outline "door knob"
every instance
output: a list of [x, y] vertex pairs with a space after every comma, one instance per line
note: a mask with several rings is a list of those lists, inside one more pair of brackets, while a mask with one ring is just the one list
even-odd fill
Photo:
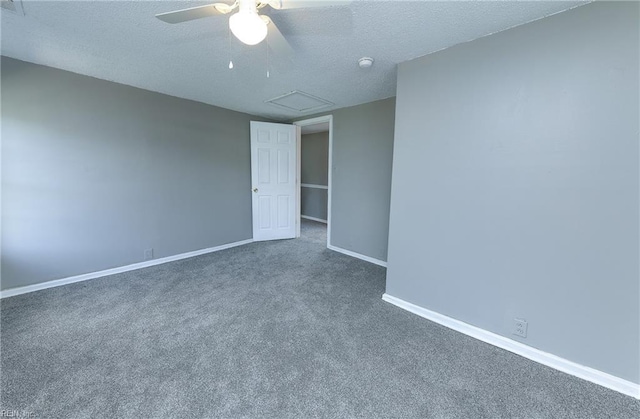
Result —
[[258, 188], [254, 188], [253, 191], [255, 193], [259, 192], [258, 191]]

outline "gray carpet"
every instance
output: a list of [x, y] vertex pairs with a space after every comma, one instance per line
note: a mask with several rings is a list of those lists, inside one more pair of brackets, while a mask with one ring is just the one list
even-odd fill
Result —
[[186, 260], [6, 299], [1, 302], [1, 408], [32, 412], [39, 418], [312, 418], [316, 417], [405, 418], [638, 418], [640, 402], [519, 357], [415, 316], [382, 301], [385, 269], [325, 249], [325, 226], [305, 221], [302, 239], [252, 244]]

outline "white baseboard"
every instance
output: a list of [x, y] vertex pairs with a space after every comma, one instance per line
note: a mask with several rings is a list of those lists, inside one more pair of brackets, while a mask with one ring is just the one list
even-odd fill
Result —
[[310, 220], [322, 223], [327, 224], [327, 220], [325, 220], [318, 218], [313, 217], [304, 215], [299, 216], [304, 219]]
[[334, 251], [356, 258], [378, 265], [383, 267], [387, 267], [387, 262], [377, 259], [348, 250], [331, 245], [328, 245], [327, 248]]
[[640, 400], [640, 385], [592, 368], [584, 366], [513, 340], [438, 313], [413, 304], [385, 293], [382, 297], [383, 300], [405, 310], [449, 328], [487, 343], [506, 350], [552, 368], [635, 398]]
[[239, 246], [253, 242], [252, 238], [247, 240], [239, 241], [218, 246], [194, 251], [158, 259], [151, 260], [124, 266], [70, 277], [45, 282], [31, 285], [4, 290], [0, 292], [0, 299], [64, 285], [116, 274], [135, 270], [157, 265], [219, 251], [230, 248]]

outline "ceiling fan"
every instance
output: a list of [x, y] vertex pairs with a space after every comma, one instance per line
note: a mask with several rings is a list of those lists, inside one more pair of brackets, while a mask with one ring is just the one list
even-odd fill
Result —
[[158, 14], [157, 18], [165, 22], [174, 24], [211, 16], [234, 13], [229, 17], [229, 27], [232, 33], [242, 42], [248, 45], [255, 45], [261, 43], [270, 33], [269, 42], [270, 46], [276, 53], [291, 54], [291, 48], [286, 40], [277, 27], [268, 16], [259, 14], [260, 10], [268, 6], [276, 10], [281, 10], [320, 7], [348, 5], [351, 1], [331, 0], [324, 1], [320, 0], [236, 0], [232, 3], [217, 3]]

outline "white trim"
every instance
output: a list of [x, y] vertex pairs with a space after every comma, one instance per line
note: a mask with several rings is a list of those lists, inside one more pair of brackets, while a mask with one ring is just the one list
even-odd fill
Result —
[[300, 218], [301, 218], [318, 222], [327, 224], [327, 220], [324, 220], [319, 218], [303, 215], [301, 215]]
[[194, 251], [158, 259], [133, 264], [100, 271], [59, 279], [31, 285], [4, 290], [0, 292], [0, 299], [41, 290], [102, 277], [140, 269], [188, 258], [219, 251], [247, 244], [253, 242], [252, 238], [247, 240], [239, 241], [218, 246]]
[[302, 147], [301, 144], [302, 129], [300, 126], [296, 126], [296, 190], [297, 194], [296, 205], [296, 238], [301, 238], [301, 225], [300, 221], [301, 213], [301, 151]]
[[300, 183], [301, 187], [312, 188], [323, 189], [328, 190], [328, 186], [315, 184]]
[[330, 122], [330, 117], [331, 119], [332, 115], [323, 115], [325, 116], [321, 116], [308, 119], [294, 121], [293, 124], [296, 125], [303, 127], [301, 126], [315, 125], [324, 122]]
[[[327, 248], [331, 248], [331, 230], [332, 222], [331, 224], [332, 204], [332, 196], [331, 192], [332, 190], [333, 152], [333, 117], [331, 114], [317, 117], [303, 120], [294, 121], [293, 124], [302, 127], [302, 126], [313, 125], [324, 122], [329, 122], [329, 132], [328, 167], [328, 183], [327, 188], [328, 192], [327, 207]], [[300, 167], [299, 169], [298, 176], [300, 176]], [[300, 202], [300, 198], [298, 198], [298, 202]], [[301, 136], [299, 136], [301, 142]]]
[[592, 368], [579, 364], [494, 333], [413, 304], [385, 293], [382, 297], [383, 300], [412, 313], [459, 332], [552, 368], [635, 398], [640, 400], [640, 385]]
[[364, 255], [348, 250], [331, 245], [329, 244], [328, 249], [350, 256], [356, 258], [378, 265], [383, 267], [387, 267], [387, 262], [377, 259]]
[[332, 212], [332, 187], [333, 157], [333, 116], [329, 114], [328, 118], [329, 124], [329, 136], [328, 159], [328, 193], [327, 202], [328, 200], [327, 209], [327, 247], [331, 246], [331, 230], [332, 222], [331, 224]]

